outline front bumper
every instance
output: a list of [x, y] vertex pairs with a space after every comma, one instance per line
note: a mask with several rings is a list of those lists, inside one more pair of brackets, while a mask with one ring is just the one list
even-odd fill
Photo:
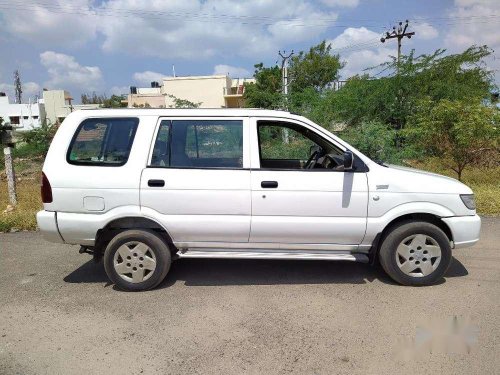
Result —
[[44, 239], [50, 242], [61, 243], [65, 243], [59, 232], [57, 224], [57, 216], [56, 212], [42, 210], [38, 212], [36, 216], [37, 220], [37, 224], [40, 231]]
[[477, 215], [472, 216], [462, 216], [442, 218], [443, 221], [447, 224], [451, 231], [453, 236], [454, 248], [463, 248], [473, 246], [479, 239], [481, 224], [481, 218]]

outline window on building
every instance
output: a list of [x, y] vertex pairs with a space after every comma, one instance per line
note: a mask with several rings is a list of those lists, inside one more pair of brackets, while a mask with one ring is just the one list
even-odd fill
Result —
[[10, 119], [10, 124], [13, 125], [19, 125], [20, 123], [20, 116], [11, 116]]
[[243, 168], [243, 124], [241, 120], [175, 120], [173, 121], [162, 121], [150, 164], [154, 166], [205, 168]]
[[33, 116], [34, 121], [35, 120], [38, 120], [39, 118], [39, 116]]
[[24, 121], [25, 120], [28, 120], [29, 118], [29, 116], [23, 116]]
[[138, 118], [108, 118], [104, 119], [89, 119], [84, 121], [78, 128], [72, 141], [68, 152], [67, 159], [70, 164], [83, 165], [112, 166], [120, 166], [125, 164], [128, 159], [135, 135], [138, 123]]

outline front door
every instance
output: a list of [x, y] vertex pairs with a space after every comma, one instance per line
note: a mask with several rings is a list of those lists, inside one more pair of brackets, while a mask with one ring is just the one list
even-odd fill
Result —
[[307, 124], [276, 120], [253, 119], [251, 123], [252, 150], [258, 149], [258, 156], [252, 153], [252, 217], [250, 243], [273, 243], [290, 244], [289, 248], [300, 248], [296, 244], [320, 244], [357, 245], [362, 241], [366, 229], [368, 193], [366, 172], [362, 167], [353, 172], [343, 170], [343, 146], [335, 144], [334, 140], [327, 139]]
[[144, 169], [141, 179], [141, 210], [144, 215], [157, 218], [167, 229], [176, 245], [188, 247], [202, 246], [207, 242], [248, 242], [249, 237], [251, 212], [250, 177], [247, 138], [243, 135], [248, 131], [247, 118], [165, 118], [160, 121], [155, 143], [151, 153], [148, 167]]

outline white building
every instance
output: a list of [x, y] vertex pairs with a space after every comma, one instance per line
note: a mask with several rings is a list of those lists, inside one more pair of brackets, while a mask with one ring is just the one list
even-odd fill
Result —
[[43, 99], [38, 99], [36, 103], [20, 104], [10, 103], [8, 96], [4, 93], [0, 92], [0, 117], [2, 117], [5, 123], [11, 124], [15, 130], [21, 131], [30, 130], [41, 126], [45, 120], [50, 124], [61, 123], [67, 115], [76, 110], [85, 109], [100, 108], [99, 104], [75, 105], [71, 103], [72, 99], [68, 91], [62, 90], [44, 90], [43, 95]]
[[0, 117], [2, 117], [5, 123], [10, 123], [15, 130], [21, 131], [30, 130], [37, 127], [40, 127], [46, 116], [44, 105], [40, 99], [36, 103], [18, 104], [10, 103], [8, 96], [4, 93], [0, 93]]

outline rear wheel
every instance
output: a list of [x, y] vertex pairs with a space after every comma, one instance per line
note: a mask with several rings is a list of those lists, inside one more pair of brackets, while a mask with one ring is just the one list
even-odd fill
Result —
[[379, 254], [380, 263], [386, 272], [392, 279], [401, 284], [417, 286], [434, 284], [443, 277], [451, 262], [451, 251], [450, 242], [447, 236], [439, 227], [427, 222], [405, 222], [391, 230], [382, 243]]
[[171, 263], [171, 253], [166, 243], [154, 231], [140, 230], [128, 230], [119, 233], [111, 240], [106, 249], [104, 255], [104, 263], [106, 272], [108, 276], [115, 285], [121, 289], [128, 291], [139, 291], [151, 289], [158, 285], [165, 277], [169, 270]]

